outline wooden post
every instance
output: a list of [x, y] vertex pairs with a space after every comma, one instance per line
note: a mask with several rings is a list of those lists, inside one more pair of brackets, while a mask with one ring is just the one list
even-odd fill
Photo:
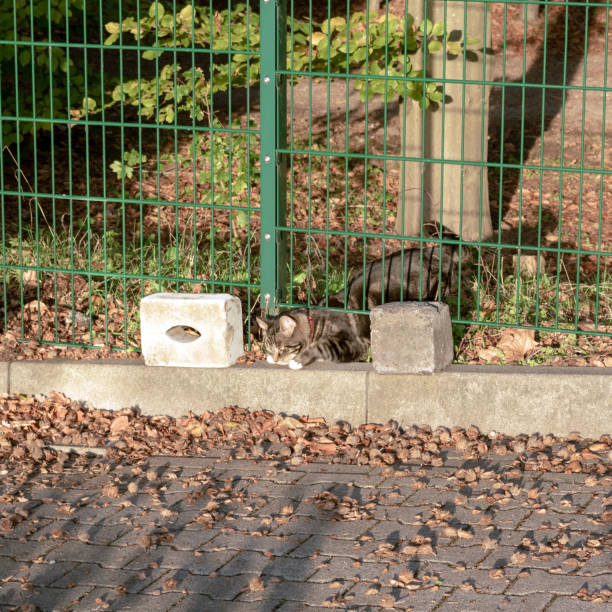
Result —
[[[470, 241], [488, 239], [492, 234], [492, 228], [488, 196], [487, 167], [460, 162], [487, 162], [489, 86], [447, 82], [445, 88], [446, 102], [423, 112], [417, 102], [407, 98], [400, 106], [400, 125], [403, 132], [402, 155], [446, 160], [450, 163], [408, 161], [403, 163], [402, 187], [399, 196], [396, 230], [399, 234], [420, 236], [422, 224], [431, 220], [440, 222], [463, 239]], [[491, 47], [491, 25], [486, 3], [448, 2], [441, 0], [422, 0], [409, 6], [418, 24], [426, 17], [433, 22], [445, 21], [447, 32], [458, 31], [464, 40], [466, 36], [483, 40], [482, 46], [468, 49], [465, 63], [462, 55], [444, 57], [443, 53], [429, 54], [426, 59], [427, 75], [437, 79], [490, 81], [492, 77], [492, 56], [483, 52], [483, 47]], [[420, 62], [422, 67], [423, 57], [414, 56], [413, 62]]]

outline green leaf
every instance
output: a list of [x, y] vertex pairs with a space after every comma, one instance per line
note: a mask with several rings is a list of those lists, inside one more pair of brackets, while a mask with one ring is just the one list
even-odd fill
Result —
[[442, 43], [440, 41], [436, 40], [432, 40], [428, 42], [427, 47], [427, 51], [431, 53], [435, 53], [441, 51], [443, 47]]
[[432, 32], [431, 32], [433, 36], [443, 36], [445, 32], [445, 26], [443, 22], [438, 22], [433, 25]]
[[119, 35], [119, 34], [114, 33], [105, 39], [104, 44], [106, 45], [110, 45], [114, 44], [117, 39], [118, 41]]
[[191, 25], [193, 18], [193, 10], [191, 5], [188, 5], [181, 9], [178, 15], [181, 22], [186, 25]]
[[294, 275], [293, 274], [292, 283], [294, 286], [298, 286], [305, 282], [306, 278], [306, 271], [303, 270]]
[[162, 55], [163, 51], [159, 50], [160, 51], [151, 50], [147, 50], [142, 53], [142, 55], [143, 59], [150, 60], [152, 60]]
[[247, 212], [243, 211], [238, 211], [233, 213], [233, 217], [235, 222], [238, 227], [244, 228], [248, 227], [249, 223], [249, 218]]
[[420, 24], [418, 30], [422, 33], [429, 35], [431, 34], [433, 27], [431, 20], [427, 19]]
[[150, 7], [148, 13], [151, 18], [155, 18], [156, 14], [159, 21], [164, 15], [165, 11], [164, 6], [159, 2], [153, 2]]
[[108, 33], [111, 34], [118, 34], [120, 30], [119, 25], [117, 22], [109, 22], [105, 24], [105, 28]]
[[311, 38], [311, 39], [313, 46], [317, 46], [323, 40], [327, 40], [327, 35], [321, 32], [313, 32]]
[[461, 54], [462, 50], [461, 44], [457, 42], [453, 41], [449, 42], [447, 42], [446, 47], [447, 53], [453, 55], [457, 55]]
[[83, 99], [83, 109], [85, 113], [93, 112], [96, 108], [96, 101], [93, 99], [89, 97]]
[[467, 36], [465, 40], [466, 40], [466, 45], [469, 46], [476, 46], [481, 44], [481, 40], [478, 38], [471, 37]]

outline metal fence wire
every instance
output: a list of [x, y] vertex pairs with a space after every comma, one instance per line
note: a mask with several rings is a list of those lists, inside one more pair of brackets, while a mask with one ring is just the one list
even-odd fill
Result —
[[[0, 207], [3, 340], [138, 351], [140, 298], [155, 291], [230, 292], [242, 298], [247, 332], [253, 312], [306, 305], [368, 312], [366, 289], [359, 305], [347, 301], [346, 285], [373, 262], [382, 259], [383, 283], [392, 283], [389, 257], [395, 252], [401, 271], [418, 270], [416, 283], [401, 293], [401, 299], [425, 299], [435, 282], [445, 293], [458, 339], [471, 330], [524, 329], [544, 336], [565, 333], [612, 338], [612, 202], [608, 74], [610, 2], [420, 0], [413, 2], [260, 0], [259, 5], [240, 2], [0, 0]], [[432, 264], [451, 252], [451, 267]]]

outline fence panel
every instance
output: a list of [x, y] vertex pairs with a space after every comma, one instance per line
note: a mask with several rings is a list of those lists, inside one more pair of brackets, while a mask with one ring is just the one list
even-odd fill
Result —
[[[507, 342], [533, 342], [535, 330], [552, 348], [565, 340], [560, 332], [612, 337], [612, 238], [610, 184], [611, 161], [605, 144], [610, 133], [608, 64], [610, 2], [496, 2], [432, 0], [423, 3], [383, 2], [378, 11], [369, 12], [349, 1], [306, 5], [288, 0], [288, 65], [281, 73], [294, 83], [288, 99], [288, 146], [280, 152], [288, 156], [288, 198], [286, 223], [278, 229], [288, 236], [291, 290], [283, 306], [309, 305], [367, 312], [367, 302], [351, 309], [341, 293], [351, 275], [366, 274], [369, 262], [411, 246], [418, 251], [402, 256], [402, 271], [415, 264], [423, 271], [414, 298], [425, 297], [432, 268], [441, 284], [446, 272], [431, 262], [429, 245], [455, 245], [458, 249], [455, 288], [448, 297], [456, 333], [479, 342], [503, 335], [503, 328], [525, 329]], [[488, 354], [473, 352], [464, 360], [499, 361], [512, 354], [493, 349]]]
[[229, 291], [242, 297], [246, 319], [259, 294], [259, 118], [254, 106], [259, 78], [259, 13], [243, 3], [229, 1], [221, 9], [214, 3], [174, 2], [44, 0], [15, 0], [0, 24], [0, 150], [1, 268], [3, 307], [0, 319], [10, 341], [29, 340], [57, 345], [137, 349], [140, 345], [138, 311], [141, 296], [157, 291]]
[[[139, 347], [138, 305], [142, 296], [155, 291], [230, 291], [242, 297], [247, 332], [252, 311], [305, 305], [366, 312], [368, 303], [347, 304], [344, 289], [369, 263], [406, 248], [417, 248], [400, 256], [401, 271], [419, 269], [417, 288], [401, 298], [428, 298], [432, 275], [442, 288], [447, 281], [445, 267], [433, 265], [435, 251], [455, 247], [454, 287], [448, 294], [461, 360], [473, 359], [463, 349], [472, 343], [484, 349], [479, 361], [501, 358], [492, 338], [504, 328], [529, 332], [508, 342], [529, 342], [536, 330], [543, 347], [597, 336], [609, 351], [612, 326], [610, 155], [605, 143], [610, 130], [608, 66], [610, 2], [499, 2], [435, 0], [383, 2], [371, 13], [364, 2], [260, 0], [259, 6], [229, 0], [225, 3], [50, 0], [13, 0], [9, 16], [0, 22], [0, 213], [3, 335], [7, 341], [135, 350]], [[31, 357], [39, 348], [34, 344], [22, 352]]]

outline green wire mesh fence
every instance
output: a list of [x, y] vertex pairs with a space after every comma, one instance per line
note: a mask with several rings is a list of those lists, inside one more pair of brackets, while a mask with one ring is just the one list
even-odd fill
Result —
[[367, 273], [367, 264], [400, 251], [400, 267], [418, 269], [419, 282], [408, 298], [428, 298], [431, 275], [444, 287], [448, 270], [431, 265], [431, 251], [453, 250], [452, 288], [447, 296], [458, 341], [476, 330], [523, 329], [545, 335], [566, 333], [612, 339], [612, 240], [608, 103], [609, 2], [502, 2], [438, 0], [376, 2], [263, 0], [259, 3], [44, 0], [0, 0], [0, 208], [3, 335], [13, 342], [139, 350], [138, 309], [141, 297], [156, 291], [229, 291], [242, 298], [247, 333], [252, 312], [304, 305], [367, 312], [368, 303], [349, 304], [343, 291], [354, 274]]

